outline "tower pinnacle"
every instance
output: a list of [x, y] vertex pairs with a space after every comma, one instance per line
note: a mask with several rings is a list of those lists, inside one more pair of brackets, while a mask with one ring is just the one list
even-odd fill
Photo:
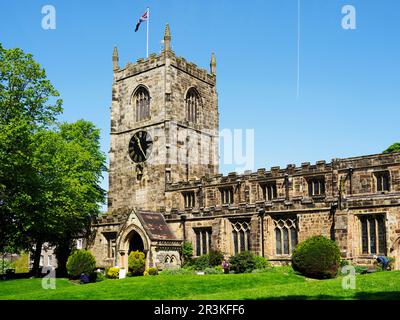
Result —
[[164, 36], [164, 47], [166, 51], [169, 51], [170, 49], [171, 40], [171, 36], [169, 24], [166, 24]]
[[215, 75], [216, 73], [216, 60], [215, 55], [216, 54], [212, 53], [210, 64], [210, 70], [211, 74]]
[[113, 65], [113, 69], [114, 71], [118, 70], [119, 66], [118, 65], [119, 60], [117, 47], [114, 47], [113, 56], [112, 55]]

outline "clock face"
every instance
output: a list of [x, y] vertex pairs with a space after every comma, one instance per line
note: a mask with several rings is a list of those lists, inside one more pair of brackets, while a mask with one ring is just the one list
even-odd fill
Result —
[[129, 150], [128, 150], [130, 158], [136, 163], [140, 163], [145, 161], [149, 158], [151, 151], [153, 142], [149, 133], [145, 131], [139, 131], [134, 134], [131, 139], [129, 145]]

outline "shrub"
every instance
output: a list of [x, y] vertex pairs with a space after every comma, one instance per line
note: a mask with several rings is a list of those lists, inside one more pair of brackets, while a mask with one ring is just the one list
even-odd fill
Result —
[[224, 272], [224, 271], [221, 266], [216, 266], [212, 268], [206, 268], [204, 271], [205, 274], [223, 274]]
[[200, 271], [200, 270], [204, 270], [207, 268], [211, 267], [209, 256], [210, 255], [206, 254], [199, 257], [194, 260], [194, 269]]
[[298, 244], [294, 250], [292, 256], [292, 265], [294, 270], [302, 274], [311, 278], [323, 279], [326, 278], [334, 278], [337, 274], [340, 263], [340, 251], [338, 246], [335, 241], [326, 238], [322, 236], [314, 236]]
[[193, 271], [195, 270], [195, 266], [192, 264], [185, 264], [182, 268], [189, 271]]
[[185, 269], [179, 268], [181, 269], [167, 269], [163, 270], [158, 274], [163, 275], [193, 275], [194, 273], [195, 272], [191, 271]]
[[182, 249], [183, 265], [191, 264], [193, 259], [193, 247], [191, 242], [185, 241], [182, 245]]
[[128, 263], [129, 269], [132, 273], [133, 276], [142, 275], [144, 275], [143, 274], [145, 270], [145, 256], [143, 252], [137, 251], [132, 251], [129, 255], [128, 259]]
[[151, 276], [158, 275], [158, 269], [154, 267], [149, 267], [151, 268], [147, 268], [144, 272], [143, 275], [146, 276]]
[[28, 253], [24, 252], [23, 251], [20, 255], [20, 257], [12, 263], [12, 268], [15, 269], [15, 273], [28, 273], [29, 271], [29, 257]]
[[361, 266], [358, 265], [354, 266], [356, 274], [362, 274], [367, 273], [365, 272], [369, 269], [368, 268], [367, 266]]
[[86, 250], [75, 250], [69, 257], [67, 261], [66, 267], [69, 275], [75, 277], [79, 276], [83, 273], [89, 275], [94, 270], [96, 266], [96, 262], [95, 258], [90, 251]]
[[255, 269], [271, 269], [273, 267], [271, 263], [264, 257], [260, 256], [256, 256], [254, 257], [255, 263]]
[[234, 271], [236, 273], [249, 273], [256, 269], [256, 264], [255, 257], [252, 253], [248, 251], [244, 251], [244, 252], [239, 253], [234, 256], [230, 257], [229, 261], [230, 267], [230, 269]]
[[5, 274], [7, 269], [12, 269], [12, 264], [10, 260], [8, 259], [4, 259], [4, 260], [0, 258], [0, 274]]
[[210, 266], [214, 267], [216, 266], [220, 266], [224, 258], [224, 254], [221, 251], [217, 250], [210, 250], [209, 255], [209, 262]]
[[119, 277], [119, 270], [121, 270], [117, 267], [112, 267], [107, 270], [106, 277], [110, 279], [118, 279]]
[[95, 272], [95, 274], [94, 281], [96, 282], [100, 282], [105, 280], [106, 278], [102, 272]]
[[350, 261], [348, 260], [342, 259], [340, 262], [340, 266], [341, 268], [345, 266], [351, 265]]

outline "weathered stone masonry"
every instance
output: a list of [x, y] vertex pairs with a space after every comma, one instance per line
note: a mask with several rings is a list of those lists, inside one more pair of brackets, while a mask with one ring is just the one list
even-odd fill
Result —
[[[342, 257], [361, 264], [371, 264], [374, 253], [396, 257], [396, 268], [400, 267], [400, 154], [381, 154], [342, 159], [334, 159], [329, 163], [319, 160], [316, 164], [304, 163], [298, 167], [289, 164], [286, 168], [275, 167], [242, 174], [231, 173], [226, 176], [218, 174], [218, 141], [219, 119], [216, 86], [216, 58], [212, 55], [209, 72], [175, 55], [170, 46], [171, 35], [167, 25], [164, 38], [164, 50], [145, 59], [140, 59], [134, 64], [129, 63], [123, 68], [119, 67], [117, 49], [113, 53], [114, 78], [112, 90], [109, 186], [109, 213], [93, 223], [93, 237], [89, 243], [100, 267], [116, 265], [127, 268], [127, 256], [130, 251], [138, 249], [145, 252], [147, 265], [156, 266], [160, 269], [177, 267], [181, 264], [180, 247], [183, 240], [191, 241], [196, 255], [201, 255], [214, 248], [229, 256], [246, 249], [266, 257], [275, 264], [287, 263], [295, 245], [313, 235], [323, 235], [335, 240], [340, 246]], [[134, 133], [144, 130], [150, 134], [153, 143], [150, 157], [142, 163], [135, 163], [128, 155], [128, 144]], [[148, 116], [138, 119], [138, 91], [148, 93]]]

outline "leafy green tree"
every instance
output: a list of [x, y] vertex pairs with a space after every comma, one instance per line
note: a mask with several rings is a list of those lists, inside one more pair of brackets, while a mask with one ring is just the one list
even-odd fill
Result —
[[[12, 246], [16, 250], [22, 248], [32, 249], [41, 247], [42, 239], [36, 236], [40, 230], [43, 219], [42, 213], [37, 206], [37, 199], [39, 198], [37, 173], [32, 166], [33, 149], [32, 144], [34, 135], [38, 130], [52, 126], [56, 118], [62, 111], [62, 100], [58, 99], [59, 94], [46, 77], [45, 71], [34, 60], [31, 54], [26, 54], [20, 49], [5, 49], [0, 43], [0, 221], [1, 225], [0, 232], [0, 249], [4, 252], [6, 246]], [[35, 265], [39, 266], [40, 253], [35, 253]]]
[[40, 173], [40, 181], [42, 209], [47, 212], [46, 219], [46, 233], [48, 241], [56, 246], [56, 252], [60, 274], [65, 270], [65, 263], [73, 247], [73, 239], [77, 237], [83, 237], [89, 234], [92, 220], [100, 213], [100, 206], [105, 200], [105, 192], [99, 185], [102, 178], [102, 172], [106, 170], [105, 161], [105, 156], [100, 149], [100, 132], [91, 122], [80, 120], [74, 123], [62, 123], [57, 131], [41, 130], [36, 135], [35, 143], [34, 164], [35, 170]]
[[34, 256], [33, 270], [36, 274], [39, 269], [40, 254], [43, 243], [48, 241], [56, 246], [56, 253], [60, 269], [64, 269], [72, 247], [74, 237], [83, 236], [88, 232], [92, 219], [100, 212], [100, 205], [105, 199], [105, 192], [99, 186], [105, 166], [105, 156], [100, 150], [100, 132], [91, 122], [80, 120], [72, 124], [64, 123], [56, 126], [56, 118], [62, 111], [62, 101], [58, 99], [59, 95], [47, 78], [44, 70], [33, 59], [32, 55], [26, 54], [20, 49], [4, 49], [0, 44], [0, 224], [0, 251], [4, 253], [6, 247], [13, 247], [15, 251], [22, 249], [29, 249]]
[[391, 153], [400, 152], [400, 143], [394, 143], [394, 144], [389, 147], [389, 148], [384, 151], [384, 153]]

